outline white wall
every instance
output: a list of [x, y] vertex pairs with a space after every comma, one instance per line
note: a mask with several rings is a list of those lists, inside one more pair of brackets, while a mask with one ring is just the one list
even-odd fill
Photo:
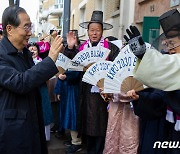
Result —
[[133, 24], [134, 20], [134, 14], [135, 0], [121, 0], [120, 7], [120, 17], [119, 32], [119, 39], [123, 39], [123, 37], [126, 33], [126, 29], [132, 24]]

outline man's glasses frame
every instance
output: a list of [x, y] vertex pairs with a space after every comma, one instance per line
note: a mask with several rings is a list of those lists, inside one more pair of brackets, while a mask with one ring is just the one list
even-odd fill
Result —
[[[176, 37], [169, 39], [163, 41], [163, 45], [166, 46], [166, 47], [168, 50], [171, 50], [174, 49], [180, 46], [180, 36], [176, 36]], [[177, 37], [177, 38], [176, 38]]]
[[22, 28], [26, 31], [24, 32], [28, 32], [27, 33], [31, 31], [33, 26], [31, 25], [26, 25], [23, 27], [18, 26], [18, 28]]

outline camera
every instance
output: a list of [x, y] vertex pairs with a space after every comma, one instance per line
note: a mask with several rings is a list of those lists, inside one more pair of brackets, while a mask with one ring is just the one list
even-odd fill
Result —
[[54, 30], [50, 30], [50, 36], [52, 34]]
[[59, 30], [58, 33], [58, 35], [61, 35], [61, 30]]
[[52, 35], [53, 31], [57, 31], [57, 35], [61, 35], [61, 30], [56, 30], [52, 29], [51, 31], [50, 29], [50, 35]]

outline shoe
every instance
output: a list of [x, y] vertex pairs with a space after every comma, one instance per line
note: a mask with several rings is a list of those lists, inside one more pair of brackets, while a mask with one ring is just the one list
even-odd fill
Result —
[[56, 138], [61, 139], [65, 138], [66, 136], [64, 132], [57, 132], [55, 135]]
[[58, 132], [58, 128], [55, 124], [50, 130], [51, 133], [57, 133]]
[[66, 140], [65, 142], [64, 140], [64, 145], [68, 147], [70, 147], [72, 145], [71, 140]]
[[82, 150], [82, 145], [76, 145], [72, 144], [66, 151], [66, 154], [72, 154], [78, 152]]

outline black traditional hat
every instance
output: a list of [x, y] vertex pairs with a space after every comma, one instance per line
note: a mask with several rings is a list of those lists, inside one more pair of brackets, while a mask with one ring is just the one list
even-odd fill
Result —
[[156, 39], [155, 40], [152, 44], [153, 48], [154, 47], [161, 52], [167, 52], [168, 50], [167, 51], [167, 47], [164, 43], [163, 44], [164, 40], [172, 38], [178, 36], [180, 36], [180, 14], [179, 9], [173, 9], [171, 10], [166, 12], [159, 17], [159, 21], [161, 26], [163, 30], [163, 33]]
[[114, 27], [110, 24], [106, 23], [103, 22], [103, 12], [101, 11], [93, 11], [92, 16], [90, 21], [81, 23], [78, 25], [81, 27], [87, 29], [89, 24], [92, 23], [99, 23], [103, 25], [103, 29], [106, 30], [112, 29]]
[[159, 21], [164, 33], [167, 38], [169, 38], [177, 36], [180, 34], [180, 13], [178, 9], [173, 9], [171, 10], [167, 12], [166, 12], [159, 17]]

